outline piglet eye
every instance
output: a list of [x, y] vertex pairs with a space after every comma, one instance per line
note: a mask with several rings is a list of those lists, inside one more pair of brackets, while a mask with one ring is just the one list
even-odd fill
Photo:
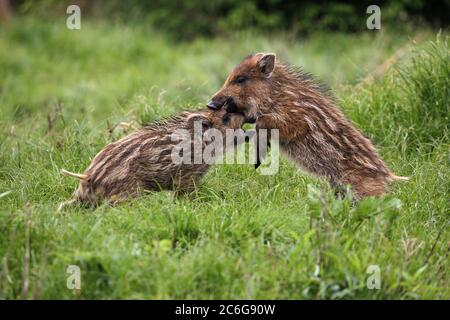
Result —
[[236, 81], [238, 84], [242, 84], [246, 82], [247, 80], [247, 78], [243, 76], [238, 76], [240, 77], [237, 77]]

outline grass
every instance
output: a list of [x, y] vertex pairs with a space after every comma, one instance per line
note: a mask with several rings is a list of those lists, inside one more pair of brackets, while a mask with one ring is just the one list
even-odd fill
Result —
[[[293, 41], [286, 37], [242, 34], [230, 39], [197, 40], [191, 43], [173, 43], [157, 32], [141, 26], [108, 25], [104, 22], [85, 21], [80, 31], [67, 31], [63, 21], [45, 21], [23, 17], [0, 29], [0, 265], [0, 298], [83, 299], [95, 298], [206, 299], [385, 299], [450, 299], [449, 254], [449, 124], [450, 68], [448, 36], [444, 33], [436, 37], [429, 32], [422, 33], [423, 44], [411, 41], [416, 35], [385, 31], [353, 35], [326, 34]], [[190, 108], [200, 108], [218, 88], [231, 67], [251, 51], [272, 51], [293, 64], [303, 66], [331, 85], [343, 110], [377, 145], [383, 158], [397, 174], [411, 176], [411, 182], [393, 185], [390, 196], [365, 200], [354, 207], [348, 199], [335, 200], [324, 181], [306, 176], [286, 160], [282, 160], [279, 174], [263, 177], [249, 165], [215, 165], [202, 181], [194, 195], [178, 198], [167, 192], [150, 194], [115, 207], [102, 206], [94, 210], [76, 208], [62, 213], [56, 213], [57, 203], [69, 199], [77, 182], [59, 175], [60, 168], [81, 173], [101, 147], [126, 133], [110, 129], [120, 121], [146, 122]], [[369, 75], [401, 48], [408, 53], [378, 80]], [[81, 292], [74, 292], [66, 287], [68, 265], [78, 265], [81, 270]], [[369, 290], [366, 285], [369, 265], [378, 265], [381, 273], [381, 290]]]

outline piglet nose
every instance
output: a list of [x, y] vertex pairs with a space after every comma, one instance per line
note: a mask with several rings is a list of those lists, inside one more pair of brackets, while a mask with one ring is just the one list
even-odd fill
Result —
[[207, 107], [211, 109], [216, 110], [220, 109], [220, 106], [213, 100], [212, 100], [208, 102]]

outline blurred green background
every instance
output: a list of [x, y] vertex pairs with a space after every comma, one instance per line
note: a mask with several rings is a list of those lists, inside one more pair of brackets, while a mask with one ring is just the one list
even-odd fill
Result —
[[405, 28], [426, 24], [436, 27], [445, 27], [449, 20], [450, 2], [445, 0], [411, 0], [363, 1], [304, 1], [256, 0], [243, 1], [239, 0], [227, 0], [207, 1], [197, 0], [179, 1], [173, 0], [165, 1], [157, 0], [153, 1], [135, 0], [126, 1], [112, 0], [108, 1], [100, 0], [90, 0], [67, 1], [49, 0], [31, 1], [10, 1], [13, 8], [22, 13], [31, 13], [58, 14], [65, 11], [68, 4], [78, 4], [85, 16], [129, 23], [143, 23], [150, 24], [155, 28], [166, 32], [176, 39], [191, 39], [197, 37], [224, 35], [229, 35], [239, 31], [252, 29], [262, 32], [284, 31], [295, 37], [296, 36], [326, 31], [341, 32], [359, 32], [366, 31], [366, 7], [375, 4], [382, 7], [383, 24]]

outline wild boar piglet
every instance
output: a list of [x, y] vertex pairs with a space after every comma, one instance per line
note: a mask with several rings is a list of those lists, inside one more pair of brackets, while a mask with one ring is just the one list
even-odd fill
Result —
[[[183, 192], [189, 192], [194, 189], [199, 179], [206, 173], [213, 161], [238, 143], [243, 139], [227, 139], [227, 129], [240, 129], [244, 122], [244, 116], [240, 113], [228, 113], [224, 110], [216, 111], [206, 110], [188, 111], [165, 120], [150, 124], [119, 140], [108, 145], [96, 155], [92, 162], [83, 174], [72, 173], [62, 169], [62, 174], [79, 179], [80, 183], [73, 196], [72, 200], [62, 203], [60, 209], [68, 204], [77, 203], [94, 205], [104, 200], [114, 203], [139, 195], [144, 190], [158, 191], [163, 190], [173, 190]], [[209, 158], [205, 158], [203, 153], [207, 147], [209, 151]], [[217, 130], [208, 136], [208, 129]]]
[[344, 115], [338, 107], [328, 90], [310, 75], [299, 69], [277, 61], [274, 53], [256, 53], [248, 56], [232, 70], [222, 87], [213, 97], [207, 106], [215, 110], [223, 108], [231, 112], [244, 112], [247, 122], [256, 122], [256, 129], [279, 129], [280, 149], [302, 168], [316, 175], [326, 177], [333, 186], [351, 185], [357, 199], [384, 194], [387, 190], [388, 183], [395, 180], [406, 180], [408, 178], [395, 175], [386, 165], [380, 157], [371, 141], [360, 132]]

